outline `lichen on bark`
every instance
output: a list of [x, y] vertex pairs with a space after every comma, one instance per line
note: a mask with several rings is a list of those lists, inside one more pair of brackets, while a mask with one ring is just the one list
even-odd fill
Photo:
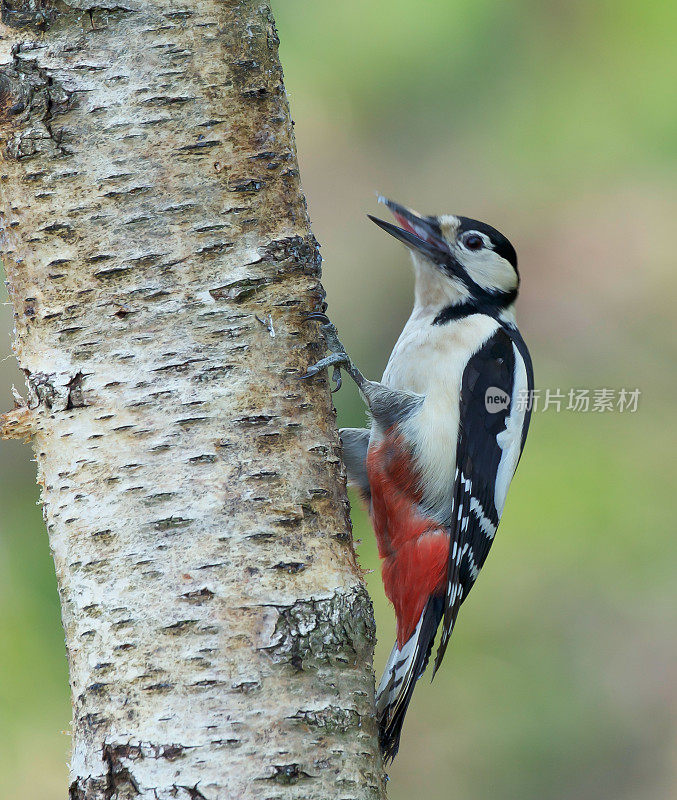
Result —
[[73, 749], [70, 796], [79, 800], [139, 798], [368, 798], [385, 796], [373, 714], [373, 616], [353, 553], [338, 437], [326, 382], [300, 383], [296, 375], [322, 351], [317, 332], [302, 317], [323, 304], [318, 248], [308, 225], [270, 8], [259, 2], [128, 0], [90, 4], [77, 0], [6, 0], [2, 4], [4, 62], [0, 68], [1, 241], [15, 320], [15, 350], [27, 381], [27, 401], [1, 419], [2, 434], [33, 437], [47, 525], [59, 586], [73, 700]]

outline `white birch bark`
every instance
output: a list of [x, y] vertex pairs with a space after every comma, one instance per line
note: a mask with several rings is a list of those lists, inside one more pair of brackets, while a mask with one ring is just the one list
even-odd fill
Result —
[[338, 439], [326, 382], [301, 383], [294, 376], [321, 353], [316, 326], [303, 323], [303, 313], [322, 304], [317, 247], [309, 228], [277, 53], [277, 37], [268, 4], [251, 0], [5, 0], [2, 4], [4, 59], [0, 72], [0, 195], [3, 256], [15, 315], [15, 350], [29, 388], [26, 402], [1, 420], [5, 436], [32, 436], [62, 606], [73, 702], [71, 799], [383, 798], [383, 779], [373, 714], [373, 614], [353, 553]]

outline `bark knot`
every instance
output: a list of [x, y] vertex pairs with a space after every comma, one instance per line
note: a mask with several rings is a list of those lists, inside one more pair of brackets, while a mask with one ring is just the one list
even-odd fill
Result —
[[345, 733], [351, 729], [359, 727], [361, 723], [361, 718], [358, 711], [331, 705], [320, 709], [301, 709], [289, 719], [309, 726], [313, 728], [318, 728], [326, 732], [334, 732]]
[[291, 262], [292, 265], [308, 274], [320, 276], [322, 258], [321, 260], [318, 243], [314, 236], [311, 234], [307, 236], [294, 236], [277, 239], [270, 242], [259, 251], [264, 262]]
[[45, 31], [53, 20], [55, 13], [53, 0], [2, 0], [0, 19], [4, 25], [15, 28], [29, 28], [41, 32]]
[[310, 779], [312, 776], [301, 768], [299, 764], [295, 763], [280, 765], [272, 765], [273, 769], [273, 773], [268, 780], [285, 785], [293, 785], [302, 780]]
[[298, 671], [315, 668], [322, 663], [337, 667], [353, 664], [360, 660], [369, 661], [375, 640], [375, 629], [370, 597], [363, 586], [357, 586], [348, 591], [338, 591], [329, 598], [300, 600], [290, 606], [280, 608], [272, 643], [267, 649], [276, 662], [289, 664]]
[[41, 406], [51, 411], [65, 411], [88, 406], [84, 393], [83, 384], [86, 376], [79, 370], [71, 377], [51, 373], [31, 372], [25, 371], [30, 394], [29, 408], [35, 409]]
[[10, 126], [10, 134], [7, 139], [5, 153], [9, 159], [22, 160], [41, 154], [61, 156], [72, 154], [63, 141], [63, 130], [53, 128], [54, 119], [73, 107], [74, 93], [69, 91], [33, 59], [18, 57], [32, 49], [34, 44], [27, 42], [15, 45], [12, 49], [13, 60], [0, 69], [0, 122]]

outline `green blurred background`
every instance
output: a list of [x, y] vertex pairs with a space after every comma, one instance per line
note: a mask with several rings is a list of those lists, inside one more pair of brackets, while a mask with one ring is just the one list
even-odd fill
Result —
[[[303, 178], [315, 233], [323, 245], [324, 278], [331, 314], [351, 352], [368, 376], [378, 377], [411, 306], [412, 278], [405, 251], [365, 219], [365, 211], [377, 212], [375, 190], [428, 213], [456, 212], [486, 220], [505, 232], [518, 248], [523, 279], [519, 323], [531, 348], [539, 387], [640, 388], [638, 413], [537, 413], [495, 545], [476, 588], [464, 606], [443, 668], [434, 683], [419, 682], [389, 786], [390, 799], [521, 800], [569, 799], [664, 800], [677, 797], [677, 539], [675, 535], [675, 342], [674, 338], [677, 129], [677, 6], [672, 2], [617, 2], [457, 0], [345, 0], [335, 3], [277, 0], [275, 8]], [[39, 508], [31, 451], [17, 443], [0, 445], [0, 797], [47, 800], [65, 797], [69, 712], [65, 659], [52, 564]], [[355, 497], [355, 533], [375, 605], [379, 635], [377, 670], [382, 667], [393, 638], [393, 620], [381, 588], [373, 535]], [[11, 407], [10, 385], [23, 383], [9, 350], [10, 309], [3, 307], [2, 409]], [[341, 425], [362, 425], [365, 416], [351, 386], [336, 395]]]

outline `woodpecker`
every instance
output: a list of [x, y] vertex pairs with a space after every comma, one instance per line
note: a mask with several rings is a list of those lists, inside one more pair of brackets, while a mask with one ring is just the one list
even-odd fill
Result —
[[440, 666], [460, 609], [482, 568], [494, 538], [505, 503], [507, 491], [521, 455], [530, 421], [530, 403], [522, 400], [531, 396], [533, 373], [530, 355], [516, 325], [514, 307], [520, 282], [515, 249], [504, 235], [488, 224], [458, 215], [425, 216], [387, 199], [379, 198], [393, 214], [397, 225], [369, 215], [370, 220], [409, 248], [415, 271], [414, 308], [391, 354], [381, 382], [367, 380], [349, 358], [331, 321], [321, 312], [307, 315], [321, 324], [330, 355], [308, 368], [305, 379], [330, 366], [338, 389], [342, 368], [355, 380], [371, 416], [371, 428], [340, 430], [347, 475], [368, 504], [380, 554], [385, 592], [394, 607], [397, 623], [396, 641], [378, 688], [376, 701], [382, 753], [391, 762], [398, 750], [403, 722], [416, 682], [426, 669], [440, 622], [442, 628], [432, 676]]

